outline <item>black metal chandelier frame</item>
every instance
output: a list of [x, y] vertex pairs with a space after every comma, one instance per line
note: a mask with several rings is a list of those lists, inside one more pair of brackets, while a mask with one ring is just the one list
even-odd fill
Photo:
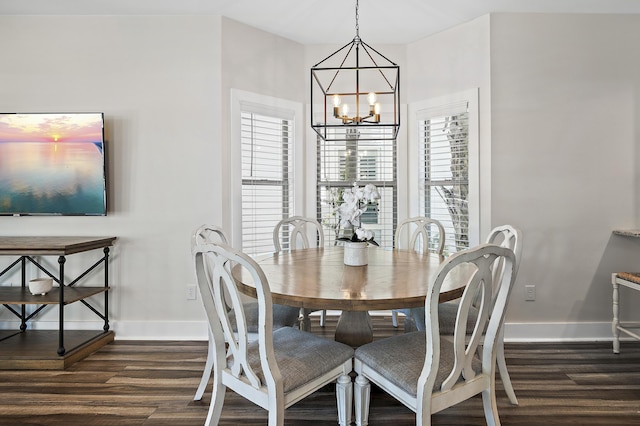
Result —
[[[320, 137], [326, 140], [348, 140], [357, 134], [359, 139], [372, 139], [383, 140], [396, 139], [400, 124], [400, 79], [399, 66], [361, 39], [359, 35], [358, 16], [358, 5], [356, 1], [356, 35], [353, 40], [325, 58], [311, 68], [311, 113], [312, 127]], [[372, 73], [379, 74], [377, 81], [381, 84], [371, 91], [361, 91], [361, 73]], [[334, 88], [334, 84], [339, 76], [345, 73], [352, 75], [355, 91]], [[353, 99], [355, 104], [355, 115], [349, 115], [347, 106], [340, 101], [344, 98]], [[322, 66], [341, 53], [345, 53], [338, 66]], [[380, 97], [393, 100], [391, 110], [389, 101], [384, 105], [385, 113], [381, 111], [382, 106], [375, 101]], [[346, 65], [350, 56], [355, 54], [355, 65], [351, 66]], [[370, 63], [363, 65], [360, 56], [360, 47], [366, 55], [362, 57]], [[322, 111], [318, 114], [317, 108], [322, 104]], [[321, 99], [314, 99], [314, 91]], [[363, 99], [367, 99], [366, 108], [363, 104]], [[391, 131], [379, 131], [384, 128]]]

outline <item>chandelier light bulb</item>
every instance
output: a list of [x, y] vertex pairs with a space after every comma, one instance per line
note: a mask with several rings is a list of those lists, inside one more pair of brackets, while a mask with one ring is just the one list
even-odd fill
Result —
[[368, 97], [369, 105], [373, 106], [376, 102], [376, 95], [374, 92], [370, 92], [369, 94], [368, 92]]
[[348, 103], [347, 105], [346, 103], [342, 105], [342, 115], [344, 116], [348, 116], [349, 110]]
[[341, 103], [340, 95], [336, 94], [334, 95], [333, 96], [333, 106], [335, 107], [339, 107]]

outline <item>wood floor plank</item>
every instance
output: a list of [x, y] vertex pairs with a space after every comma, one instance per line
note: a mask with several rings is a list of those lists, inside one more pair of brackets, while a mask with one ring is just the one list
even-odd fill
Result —
[[[204, 424], [211, 395], [210, 386], [202, 401], [192, 401], [206, 358], [207, 342], [114, 341], [63, 371], [49, 370], [17, 371], [0, 369], [0, 426], [28, 425], [63, 426], [122, 426], [187, 426]], [[513, 384], [520, 403], [518, 407], [510, 405], [498, 379], [497, 394], [501, 423], [506, 426], [537, 425], [551, 426], [562, 425], [607, 426], [640, 424], [640, 342], [624, 341], [620, 355], [613, 354], [611, 344], [606, 342], [565, 344], [514, 343], [506, 345], [506, 358]], [[286, 410], [285, 425], [335, 425], [337, 420], [335, 393], [332, 386], [327, 386]], [[375, 387], [372, 392], [370, 425], [415, 425], [415, 414]], [[229, 391], [226, 395], [220, 426], [267, 425], [267, 416], [265, 411]], [[433, 425], [486, 425], [480, 396], [433, 415]], [[382, 338], [403, 332], [402, 328], [392, 328], [390, 317], [374, 317], [375, 339]], [[331, 338], [335, 329], [336, 317], [329, 316], [323, 329], [313, 316], [312, 332]]]

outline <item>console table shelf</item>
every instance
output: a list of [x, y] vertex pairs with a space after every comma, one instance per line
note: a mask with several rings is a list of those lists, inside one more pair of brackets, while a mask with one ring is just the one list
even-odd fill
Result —
[[[0, 304], [20, 319], [20, 330], [2, 330], [0, 336], [0, 369], [12, 368], [35, 369], [65, 368], [72, 363], [86, 356], [114, 339], [114, 333], [109, 330], [108, 308], [109, 302], [109, 247], [113, 245], [116, 237], [63, 237], [0, 237], [0, 256], [17, 256], [16, 260], [0, 272], [0, 277], [19, 267], [21, 274], [21, 286], [0, 285]], [[105, 322], [101, 331], [70, 331], [64, 329], [64, 306], [78, 301]], [[91, 251], [101, 249], [103, 253], [96, 262], [87, 267], [76, 277], [70, 280], [65, 273], [65, 265], [68, 255]], [[58, 285], [44, 295], [33, 295], [29, 292], [27, 284], [27, 265], [33, 265], [40, 271], [54, 280]], [[36, 314], [54, 305], [58, 306], [58, 330], [28, 330], [28, 323], [35, 321]], [[104, 286], [84, 286], [76, 285], [95, 269], [101, 267], [104, 272]], [[58, 267], [56, 271], [39, 260], [41, 256], [57, 256]], [[86, 299], [103, 294], [102, 312], [90, 304]], [[26, 305], [39, 305], [32, 313], [27, 314]], [[56, 337], [58, 342], [57, 352], [53, 350]], [[67, 349], [64, 344], [72, 348]]]
[[[59, 288], [54, 288], [45, 295], [33, 295], [29, 292], [28, 288], [0, 286], [0, 304], [39, 304], [60, 304]], [[85, 299], [94, 295], [108, 291], [110, 287], [68, 287], [64, 289], [64, 304], [67, 305]]]

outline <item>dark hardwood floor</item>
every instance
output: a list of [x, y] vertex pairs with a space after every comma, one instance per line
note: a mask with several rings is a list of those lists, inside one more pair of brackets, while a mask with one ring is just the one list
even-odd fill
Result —
[[[206, 357], [206, 342], [196, 342], [115, 341], [63, 371], [0, 371], [0, 425], [113, 425], [202, 425], [205, 419], [210, 398], [210, 389], [200, 403], [192, 400]], [[506, 344], [506, 356], [514, 387], [520, 403], [517, 407], [510, 405], [498, 381], [498, 398], [500, 417], [503, 425], [640, 425], [640, 342], [623, 342], [621, 354], [613, 355], [610, 342], [565, 344]], [[286, 410], [285, 424], [290, 425], [335, 425], [337, 417], [333, 386], [327, 387]], [[373, 390], [372, 395], [370, 425], [412, 425], [416, 421], [413, 413], [380, 391]], [[266, 425], [266, 412], [228, 391], [220, 425]], [[433, 425], [485, 425], [480, 396], [433, 416]], [[374, 317], [376, 339], [403, 331], [392, 329], [390, 317]], [[313, 332], [331, 336], [336, 322], [336, 317], [329, 317], [325, 329], [321, 329], [314, 317]]]

